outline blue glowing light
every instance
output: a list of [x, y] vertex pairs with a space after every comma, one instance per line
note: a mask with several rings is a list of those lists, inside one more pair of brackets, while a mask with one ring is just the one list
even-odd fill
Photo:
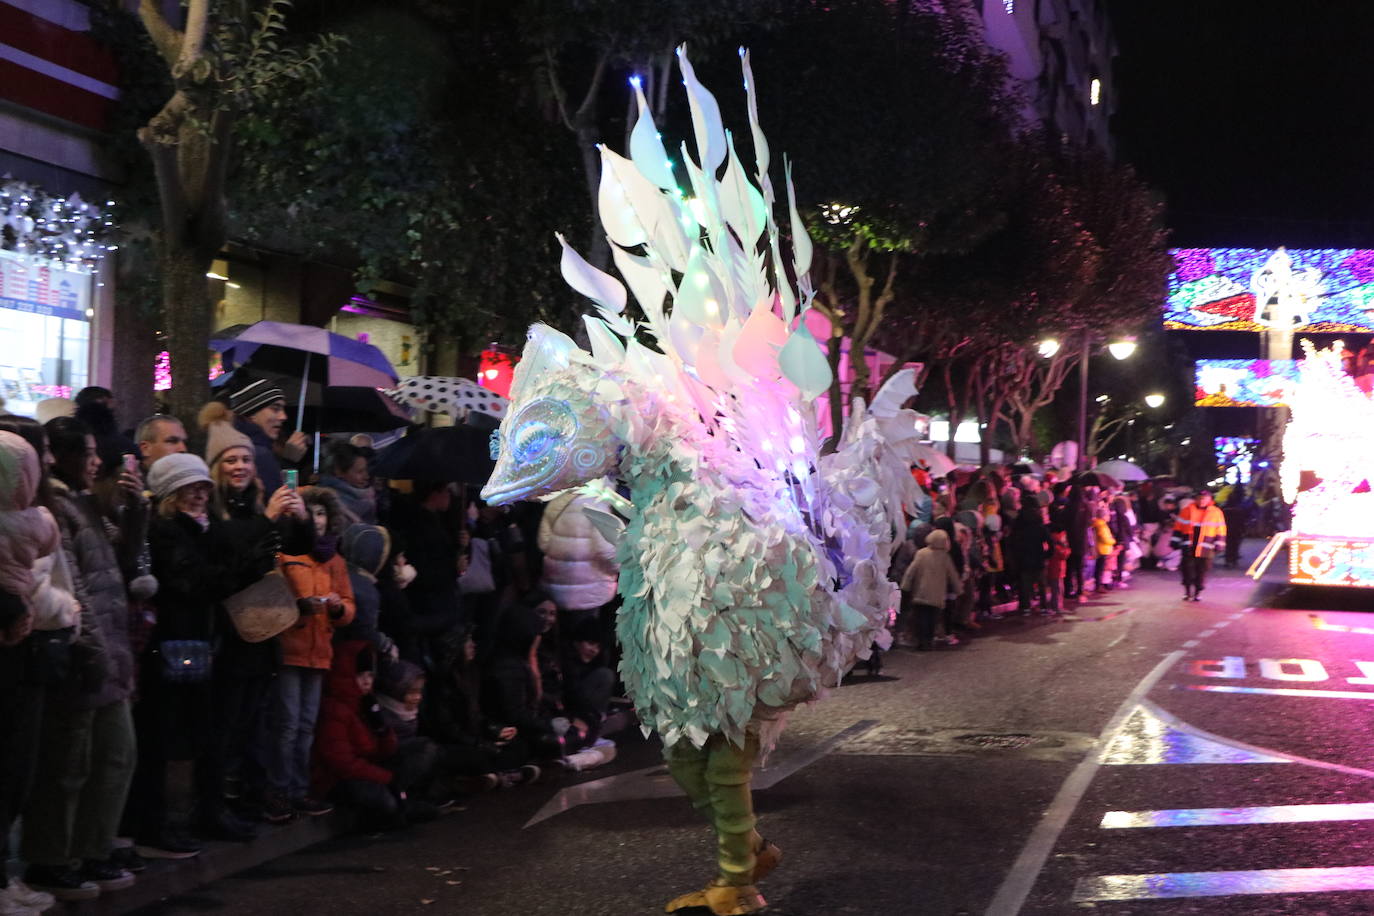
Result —
[[629, 77], [629, 82], [632, 87], [636, 89], [640, 89], [642, 85], [641, 77], [637, 74], [636, 74]]

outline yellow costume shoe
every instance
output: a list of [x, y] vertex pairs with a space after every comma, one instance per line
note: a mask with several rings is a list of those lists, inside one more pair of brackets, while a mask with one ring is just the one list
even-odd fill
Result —
[[757, 889], [751, 885], [739, 886], [712, 883], [703, 889], [680, 896], [669, 902], [665, 907], [665, 912], [672, 912], [689, 907], [706, 908], [715, 916], [737, 916], [759, 912], [767, 906], [766, 901]]

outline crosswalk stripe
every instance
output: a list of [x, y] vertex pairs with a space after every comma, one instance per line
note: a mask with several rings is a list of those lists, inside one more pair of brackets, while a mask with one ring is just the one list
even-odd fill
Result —
[[1374, 803], [1345, 803], [1216, 808], [1201, 808], [1134, 811], [1109, 811], [1105, 813], [1099, 826], [1106, 829], [1161, 827], [1190, 827], [1253, 824], [1273, 824], [1339, 821], [1374, 820]]
[[1075, 886], [1072, 901], [1079, 902], [1224, 896], [1251, 894], [1287, 894], [1366, 890], [1374, 890], [1374, 866], [1272, 869], [1239, 871], [1193, 872], [1100, 876], [1080, 879]]

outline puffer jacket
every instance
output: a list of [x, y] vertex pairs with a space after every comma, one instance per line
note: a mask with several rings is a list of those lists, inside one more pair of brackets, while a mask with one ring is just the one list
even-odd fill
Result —
[[130, 621], [125, 583], [119, 560], [90, 494], [75, 492], [55, 477], [52, 481], [54, 511], [71, 564], [70, 570], [78, 599], [87, 613], [82, 619], [98, 631], [106, 659], [106, 675], [99, 689], [93, 693], [84, 693], [74, 699], [76, 708], [95, 709], [130, 698], [134, 687], [135, 664], [130, 635]]
[[955, 567], [949, 551], [949, 538], [945, 531], [937, 528], [926, 537], [926, 545], [919, 550], [904, 574], [901, 583], [901, 591], [913, 603], [937, 607], [944, 607], [947, 594], [951, 593], [957, 596], [962, 593], [962, 580]]
[[375, 661], [375, 651], [365, 641], [348, 641], [339, 646], [329, 674], [313, 745], [312, 783], [316, 796], [325, 797], [340, 781], [353, 780], [388, 785], [394, 774], [382, 764], [395, 755], [398, 748], [397, 736], [386, 723], [375, 695], [362, 693], [357, 683], [358, 661], [364, 655]]
[[585, 495], [569, 491], [551, 501], [547, 506], [540, 522], [537, 546], [544, 552], [543, 585], [561, 610], [581, 610], [598, 608], [615, 598], [619, 571], [615, 558], [616, 548], [605, 539], [581, 510], [587, 508], [608, 511], [606, 504]]
[[332, 641], [335, 628], [346, 626], [355, 618], [356, 606], [346, 564], [342, 556], [336, 554], [323, 562], [308, 554], [295, 556], [285, 555], [281, 556], [281, 570], [297, 599], [336, 593], [342, 600], [342, 608], [336, 612], [323, 611], [313, 614], [302, 614], [296, 624], [281, 634], [282, 661], [285, 665], [317, 669], [330, 669], [333, 658]]
[[28, 602], [34, 588], [33, 565], [39, 558], [52, 554], [61, 543], [57, 524], [47, 509], [33, 506], [41, 474], [38, 457], [26, 441], [16, 434], [5, 431], [0, 433], [0, 588]]

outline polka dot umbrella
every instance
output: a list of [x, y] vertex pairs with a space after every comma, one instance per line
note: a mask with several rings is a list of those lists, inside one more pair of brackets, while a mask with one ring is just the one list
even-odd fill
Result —
[[395, 388], [386, 389], [386, 393], [402, 404], [436, 413], [448, 414], [460, 420], [472, 411], [498, 419], [504, 418], [509, 401], [500, 395], [465, 378], [434, 376], [416, 376], [401, 379]]

